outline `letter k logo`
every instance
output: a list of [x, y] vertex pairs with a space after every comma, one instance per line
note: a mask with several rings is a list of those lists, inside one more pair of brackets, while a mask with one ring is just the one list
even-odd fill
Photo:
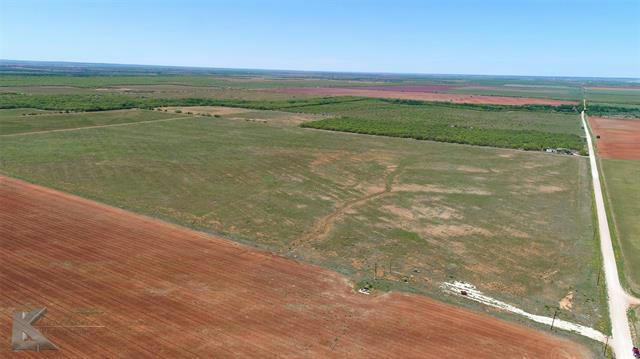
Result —
[[53, 344], [36, 329], [31, 325], [46, 313], [46, 308], [40, 308], [27, 312], [17, 312], [13, 314], [12, 343], [12, 348], [14, 351], [25, 350], [33, 350], [37, 352], [41, 350], [57, 350], [58, 348]]

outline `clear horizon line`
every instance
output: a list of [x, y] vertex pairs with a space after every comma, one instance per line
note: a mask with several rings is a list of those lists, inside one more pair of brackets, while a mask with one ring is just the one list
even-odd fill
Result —
[[557, 75], [526, 75], [504, 74], [481, 74], [459, 73], [437, 73], [415, 72], [397, 72], [375, 71], [358, 71], [336, 70], [304, 70], [296, 69], [256, 68], [248, 68], [241, 67], [237, 68], [229, 67], [201, 66], [179, 65], [145, 64], [123, 63], [95, 62], [72, 61], [64, 60], [46, 60], [8, 59], [0, 58], [0, 61], [21, 62], [58, 63], [73, 64], [96, 65], [125, 66], [148, 67], [160, 67], [190, 69], [215, 70], [257, 71], [288, 72], [313, 73], [359, 74], [383, 75], [420, 76], [464, 76], [487, 77], [523, 77], [556, 78], [597, 79], [628, 80], [640, 81], [640, 77], [611, 76]]

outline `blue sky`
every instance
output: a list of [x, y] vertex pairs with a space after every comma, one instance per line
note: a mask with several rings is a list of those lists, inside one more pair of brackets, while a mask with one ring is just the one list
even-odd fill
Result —
[[624, 77], [640, 77], [640, 0], [627, 1], [613, 0], [462, 1], [454, 0], [430, 1], [358, 1], [354, 0], [248, 1], [165, 1], [0, 0], [0, 58], [10, 59], [197, 66], [214, 67], [377, 72]]

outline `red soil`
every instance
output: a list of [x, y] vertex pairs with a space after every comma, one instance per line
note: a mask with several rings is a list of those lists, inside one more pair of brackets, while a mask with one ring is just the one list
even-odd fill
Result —
[[372, 90], [377, 91], [383, 91], [406, 92], [424, 92], [428, 93], [435, 92], [444, 92], [454, 88], [454, 86], [444, 85], [387, 85], [385, 86], [369, 86], [357, 87], [356, 89]]
[[584, 87], [587, 89], [602, 90], [640, 90], [640, 86], [592, 86], [588, 87]]
[[589, 122], [593, 132], [597, 136], [601, 136], [596, 141], [598, 154], [604, 158], [632, 160], [640, 160], [640, 120], [589, 117]]
[[0, 347], [0, 357], [8, 356], [12, 312], [46, 306], [49, 313], [35, 324], [61, 350], [38, 353], [24, 352], [14, 355], [24, 357], [136, 357], [301, 357], [498, 358], [575, 358], [589, 356], [583, 347], [548, 334], [417, 296], [397, 293], [369, 296], [355, 293], [344, 278], [333, 272], [248, 248], [230, 241], [189, 230], [45, 188], [0, 176], [0, 331], [5, 339]]
[[492, 96], [480, 95], [454, 94], [426, 92], [420, 92], [396, 90], [386, 90], [380, 87], [379, 89], [345, 88], [282, 88], [270, 90], [278, 93], [305, 94], [327, 96], [355, 96], [381, 98], [408, 99], [428, 101], [481, 104], [510, 105], [525, 105], [529, 104], [552, 105], [575, 104], [576, 102], [547, 99], [520, 97]]

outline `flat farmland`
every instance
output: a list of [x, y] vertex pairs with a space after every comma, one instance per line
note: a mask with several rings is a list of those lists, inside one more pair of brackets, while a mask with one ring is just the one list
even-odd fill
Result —
[[593, 132], [597, 137], [597, 152], [600, 157], [612, 159], [640, 160], [640, 119], [593, 117], [589, 116], [588, 121]]
[[286, 100], [298, 98], [304, 98], [317, 97], [319, 96], [302, 94], [296, 95], [278, 93], [264, 89], [229, 88], [225, 87], [203, 86], [193, 86], [181, 84], [160, 84], [138, 85], [133, 84], [127, 85], [100, 87], [47, 86], [24, 86], [4, 87], [0, 86], [0, 94], [17, 93], [35, 95], [86, 95], [99, 96], [112, 95], [125, 96], [133, 98], [141, 97], [150, 98], [167, 98], [171, 99], [184, 98], [211, 98], [234, 99], [257, 100]]
[[170, 114], [146, 110], [133, 109], [129, 110], [119, 110], [98, 112], [57, 113], [48, 111], [20, 110], [0, 110], [0, 136], [30, 133], [44, 131], [61, 130], [82, 127], [114, 125], [135, 122], [139, 122], [161, 120], [165, 120], [180, 117], [180, 115], [174, 113]]
[[591, 219], [591, 199], [585, 158], [391, 138], [311, 130], [298, 127], [297, 114], [259, 111], [210, 117], [193, 116], [184, 119], [6, 137], [0, 143], [0, 169], [2, 173], [252, 245], [344, 273], [357, 288], [368, 283], [381, 291], [392, 290], [418, 293], [478, 309], [466, 301], [443, 294], [439, 286], [443, 281], [458, 280], [470, 282], [486, 293], [537, 314], [553, 316], [553, 308], [564, 302], [560, 318], [608, 331], [602, 291], [595, 286], [600, 260]]
[[506, 84], [497, 86], [485, 85], [471, 85], [456, 87], [450, 90], [451, 93], [474, 95], [497, 96], [520, 97], [543, 98], [567, 101], [579, 101], [582, 97], [582, 89], [578, 86], [564, 86], [556, 84], [542, 85]]
[[393, 100], [371, 99], [362, 99], [358, 101], [341, 102], [295, 107], [290, 107], [287, 111], [322, 114], [360, 119], [395, 121], [399, 122], [408, 120], [421, 121], [426, 124], [451, 125], [469, 128], [473, 127], [478, 128], [514, 130], [531, 130], [543, 132], [579, 135], [582, 130], [578, 114], [573, 112], [531, 111], [515, 108], [501, 107], [495, 110], [493, 107], [485, 108], [475, 106], [455, 105], [422, 102], [410, 103], [397, 102]]
[[585, 94], [587, 101], [596, 103], [601, 102], [621, 104], [640, 105], [640, 87], [585, 87]]
[[546, 148], [569, 148], [579, 151], [584, 149], [584, 140], [579, 136], [580, 126], [575, 113], [570, 112], [564, 113], [491, 107], [488, 111], [476, 106], [450, 105], [430, 103], [404, 103], [391, 100], [366, 99], [359, 101], [289, 108], [288, 111], [299, 111], [307, 113], [330, 114], [333, 118], [303, 124], [307, 127], [321, 129], [437, 141], [532, 150], [542, 150]]
[[94, 88], [125, 87], [136, 85], [169, 85], [250, 89], [255, 89], [281, 87], [356, 86], [379, 85], [380, 81], [356, 81], [344, 79], [313, 78], [305, 77], [282, 77], [270, 75], [255, 75], [251, 76], [243, 75], [231, 75], [227, 74], [215, 75], [153, 75], [149, 76], [141, 75], [72, 76], [57, 75], [41, 76], [20, 76], [1, 74], [0, 79], [0, 87], [8, 88], [25, 86], [32, 87], [48, 86], [59, 87]]
[[[458, 358], [467, 354], [472, 346], [474, 358], [514, 357], [581, 358], [591, 356], [587, 348], [545, 333], [414, 295], [397, 293], [367, 296], [355, 293], [343, 277], [334, 272], [262, 252], [216, 237], [193, 231], [48, 189], [0, 176], [0, 258], [4, 268], [0, 275], [0, 331], [10, 333], [12, 312], [20, 309], [47, 306], [48, 312], [35, 326], [60, 349], [41, 353], [21, 352], [20, 357], [200, 357], [271, 357], [286, 353], [286, 357], [382, 357]], [[0, 356], [10, 356], [9, 345], [2, 345]]]
[[640, 262], [636, 259], [640, 258], [640, 223], [638, 219], [640, 215], [640, 184], [638, 180], [640, 176], [640, 160], [624, 160], [603, 158], [599, 161], [603, 171], [609, 205], [609, 209], [613, 216], [613, 221], [622, 259], [623, 270], [626, 281], [632, 291], [640, 294]]
[[524, 97], [494, 96], [465, 94], [443, 93], [431, 91], [416, 91], [394, 90], [390, 85], [390, 89], [380, 88], [349, 88], [343, 87], [327, 88], [317, 87], [285, 88], [274, 88], [272, 92], [300, 95], [301, 94], [321, 96], [351, 96], [381, 98], [402, 99], [459, 103], [506, 105], [558, 105], [575, 104], [577, 101], [558, 100], [543, 98]]

